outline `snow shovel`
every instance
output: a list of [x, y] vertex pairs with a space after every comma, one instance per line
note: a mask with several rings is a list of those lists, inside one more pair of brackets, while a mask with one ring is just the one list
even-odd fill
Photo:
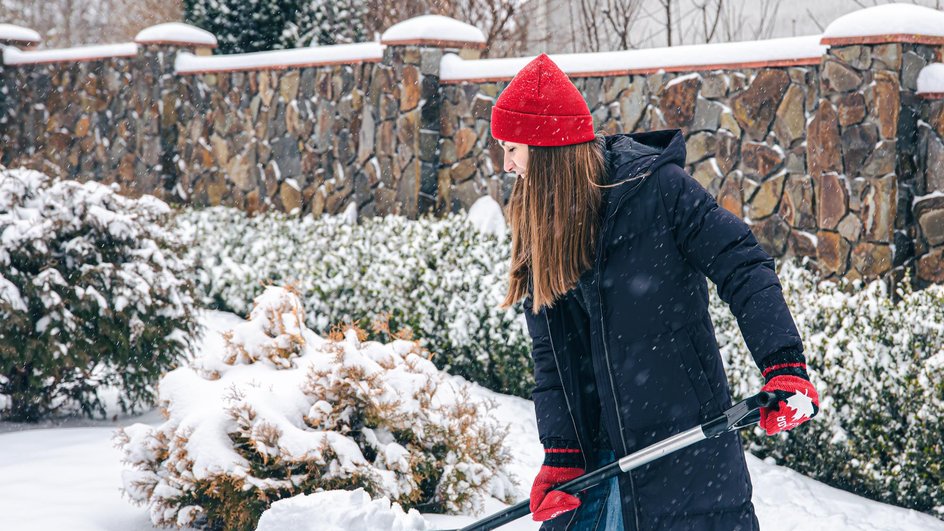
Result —
[[[684, 448], [700, 441], [716, 437], [726, 433], [755, 425], [759, 422], [761, 408], [774, 406], [779, 401], [775, 393], [762, 392], [737, 403], [717, 417], [688, 430], [669, 437], [602, 467], [558, 486], [553, 490], [558, 490], [571, 494], [575, 494], [624, 472], [630, 471], [675, 451]], [[530, 513], [530, 501], [526, 500], [460, 529], [443, 531], [488, 531], [510, 522]]]

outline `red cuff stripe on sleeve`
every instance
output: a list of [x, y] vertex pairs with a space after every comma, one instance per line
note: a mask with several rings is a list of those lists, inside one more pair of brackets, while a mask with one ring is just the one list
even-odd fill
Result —
[[544, 450], [547, 453], [580, 453], [580, 449], [557, 448], [549, 448]]
[[761, 374], [766, 377], [767, 374], [775, 370], [786, 368], [790, 368], [794, 367], [801, 368], [806, 368], [806, 364], [801, 362], [797, 362], [793, 363], [786, 363], [774, 365], [767, 368]]

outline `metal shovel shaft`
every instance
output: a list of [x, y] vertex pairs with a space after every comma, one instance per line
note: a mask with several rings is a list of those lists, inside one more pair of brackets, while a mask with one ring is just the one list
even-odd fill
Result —
[[[658, 459], [668, 454], [706, 439], [731, 431], [757, 424], [760, 407], [769, 407], [775, 400], [775, 396], [764, 391], [732, 406], [721, 415], [703, 424], [664, 439], [638, 451], [623, 457], [598, 469], [555, 487], [555, 489], [571, 494], [575, 494], [609, 479], [621, 473], [627, 472]], [[459, 531], [488, 531], [524, 516], [530, 513], [530, 501], [526, 500], [460, 529]]]

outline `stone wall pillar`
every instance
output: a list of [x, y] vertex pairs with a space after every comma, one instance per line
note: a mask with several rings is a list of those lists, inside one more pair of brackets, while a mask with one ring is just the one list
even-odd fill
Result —
[[920, 65], [939, 52], [927, 44], [937, 38], [900, 32], [881, 35], [850, 35], [846, 27], [870, 28], [856, 20], [877, 15], [873, 8], [856, 12], [836, 20], [825, 30], [822, 43], [830, 46], [820, 66], [820, 97], [818, 109], [808, 126], [807, 151], [809, 171], [814, 181], [814, 198], [819, 229], [817, 236], [817, 260], [824, 275], [867, 280], [889, 276], [898, 277], [914, 260], [916, 232], [909, 205], [921, 186], [916, 171], [917, 123], [918, 115], [915, 111], [915, 78]]
[[[944, 283], [944, 92], [936, 91], [916, 96], [912, 107], [917, 119], [917, 143], [914, 156], [915, 166], [916, 196], [910, 206], [912, 225], [915, 237], [916, 274], [920, 285], [927, 283]], [[944, 46], [937, 46], [933, 61], [942, 62], [944, 53]], [[932, 61], [926, 54], [921, 54], [921, 59]], [[936, 64], [935, 68], [944, 69], [944, 65]]]
[[[485, 47], [485, 37], [476, 27], [446, 17], [436, 16], [423, 16], [395, 24], [382, 35], [381, 42], [386, 46], [383, 63], [391, 68], [399, 90], [399, 106], [395, 126], [394, 174], [398, 172], [396, 201], [400, 206], [400, 214], [413, 218], [419, 215], [434, 212], [440, 199], [439, 187], [441, 136], [442, 90], [440, 83], [440, 63], [445, 53], [461, 53], [467, 56], [470, 50], [478, 50]], [[382, 152], [385, 146], [379, 144], [377, 151]], [[456, 36], [445, 40], [442, 35]], [[381, 138], [381, 143], [388, 140]]]
[[216, 45], [216, 38], [210, 33], [190, 25], [179, 23], [166, 23], [147, 28], [138, 33], [134, 41], [139, 45], [139, 54], [132, 67], [134, 109], [138, 117], [133, 151], [126, 153], [118, 164], [118, 170], [122, 183], [138, 193], [148, 193], [169, 201], [188, 200], [188, 187], [180, 183], [180, 169], [177, 147], [178, 134], [188, 125], [182, 113], [181, 99], [185, 93], [180, 86], [189, 80], [176, 74], [174, 66], [177, 55], [181, 50], [207, 56]]

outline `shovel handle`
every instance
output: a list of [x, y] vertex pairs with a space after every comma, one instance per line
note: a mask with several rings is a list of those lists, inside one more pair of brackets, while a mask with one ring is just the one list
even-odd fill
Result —
[[[658, 459], [663, 456], [706, 439], [752, 426], [758, 422], [761, 408], [774, 406], [778, 401], [775, 394], [762, 391], [734, 405], [718, 416], [704, 423], [665, 439], [558, 486], [553, 489], [571, 494], [575, 494], [618, 475]], [[524, 516], [530, 513], [530, 501], [526, 500], [462, 528], [457, 531], [488, 531]]]

